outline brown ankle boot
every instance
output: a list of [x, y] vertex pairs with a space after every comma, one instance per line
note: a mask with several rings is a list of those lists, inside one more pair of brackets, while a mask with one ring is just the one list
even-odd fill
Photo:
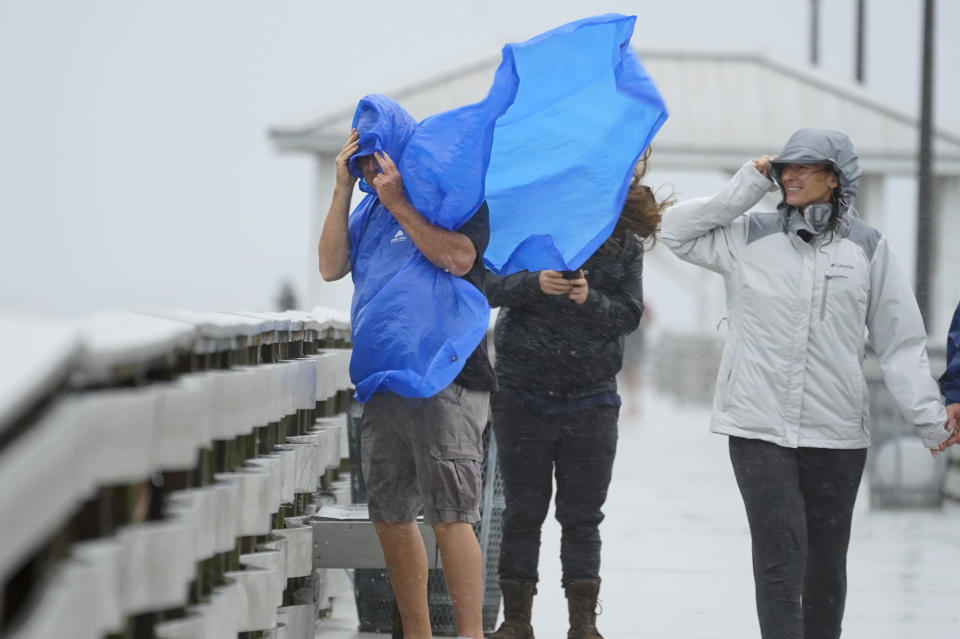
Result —
[[503, 579], [498, 582], [503, 596], [504, 614], [504, 621], [495, 633], [489, 635], [489, 639], [535, 639], [531, 623], [531, 616], [533, 597], [537, 592], [535, 583], [507, 579]]
[[596, 627], [596, 612], [600, 581], [584, 580], [578, 580], [567, 584], [564, 589], [568, 602], [569, 620], [570, 628], [566, 639], [603, 639]]

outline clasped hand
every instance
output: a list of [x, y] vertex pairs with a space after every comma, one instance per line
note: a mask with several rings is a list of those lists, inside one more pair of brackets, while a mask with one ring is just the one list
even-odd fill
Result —
[[952, 446], [960, 442], [960, 403], [953, 403], [946, 406], [947, 418], [945, 426], [946, 430], [951, 431], [950, 436], [936, 449], [930, 450], [934, 456]]
[[539, 271], [538, 280], [541, 291], [546, 294], [556, 296], [565, 295], [572, 301], [578, 304], [582, 304], [586, 301], [589, 291], [589, 286], [583, 271], [578, 269], [578, 277], [574, 279], [566, 279], [560, 272], [552, 270]]

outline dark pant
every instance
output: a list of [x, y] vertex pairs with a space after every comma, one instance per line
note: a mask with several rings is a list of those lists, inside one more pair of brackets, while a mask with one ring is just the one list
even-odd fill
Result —
[[499, 568], [500, 578], [537, 582], [541, 529], [551, 500], [554, 471], [557, 484], [556, 517], [562, 527], [561, 550], [562, 584], [582, 579], [599, 580], [601, 542], [598, 528], [604, 516], [601, 510], [606, 498], [616, 451], [619, 406], [603, 406], [568, 415], [547, 415], [527, 409], [515, 391], [505, 388], [493, 394], [492, 417], [505, 493], [506, 506], [503, 516], [503, 533]]
[[866, 449], [853, 450], [781, 447], [764, 441], [729, 437], [729, 449], [734, 471], [745, 505], [751, 531], [758, 617], [763, 639], [837, 639], [840, 635], [846, 595], [846, 557], [854, 505], [866, 457]]

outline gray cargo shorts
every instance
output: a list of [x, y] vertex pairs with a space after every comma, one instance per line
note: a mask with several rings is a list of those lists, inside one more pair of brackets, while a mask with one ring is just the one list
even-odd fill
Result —
[[360, 427], [362, 472], [367, 491], [370, 519], [379, 522], [414, 522], [421, 510], [426, 524], [462, 522], [474, 523], [480, 520], [481, 482], [481, 465], [483, 458], [482, 434], [486, 424], [489, 407], [489, 393], [469, 390], [454, 383], [431, 398], [406, 398], [391, 392], [377, 393], [365, 404]]

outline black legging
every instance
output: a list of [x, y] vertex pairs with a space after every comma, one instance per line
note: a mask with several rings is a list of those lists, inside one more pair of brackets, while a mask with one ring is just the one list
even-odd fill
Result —
[[604, 516], [601, 510], [606, 498], [616, 450], [619, 406], [597, 407], [570, 415], [548, 415], [526, 409], [515, 391], [505, 388], [492, 395], [492, 417], [504, 487], [506, 505], [503, 515], [503, 533], [499, 568], [500, 578], [537, 583], [541, 528], [548, 511], [555, 471], [557, 484], [556, 517], [562, 527], [561, 550], [562, 579], [563, 585], [575, 580], [599, 580], [601, 539], [598, 528]]
[[751, 531], [758, 617], [763, 639], [836, 639], [840, 637], [846, 592], [846, 557], [854, 505], [866, 457], [866, 449], [785, 448], [764, 441], [729, 437], [729, 449], [734, 471], [745, 505]]

